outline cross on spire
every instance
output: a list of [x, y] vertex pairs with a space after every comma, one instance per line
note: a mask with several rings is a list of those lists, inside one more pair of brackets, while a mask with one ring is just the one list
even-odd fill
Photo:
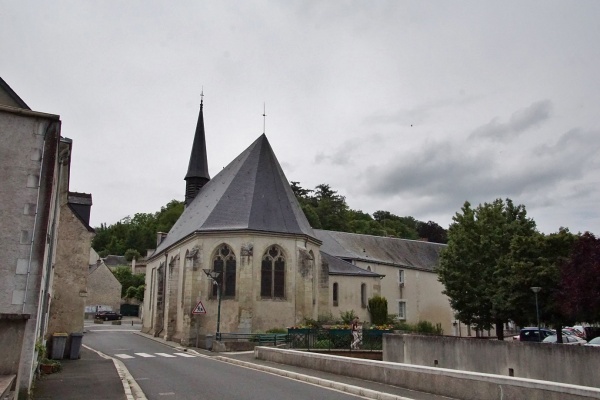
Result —
[[263, 119], [263, 134], [265, 134], [266, 118], [266, 106], [264, 102], [263, 105], [263, 115], [262, 113]]

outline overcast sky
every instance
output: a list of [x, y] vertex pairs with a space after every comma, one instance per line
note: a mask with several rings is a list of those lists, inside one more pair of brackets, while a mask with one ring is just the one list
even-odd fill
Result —
[[561, 227], [600, 234], [600, 1], [255, 1], [1, 1], [0, 8], [0, 75], [33, 110], [61, 115], [63, 136], [73, 139], [70, 191], [93, 193], [92, 226], [114, 222], [138, 212], [155, 212], [172, 199], [184, 200], [185, 177], [203, 87], [209, 169], [213, 177], [263, 132], [263, 101], [266, 105], [266, 134], [289, 180], [311, 189], [324, 182], [345, 197], [349, 207], [371, 213], [380, 209], [425, 221], [432, 220], [446, 228], [466, 200], [475, 205], [507, 197], [524, 205], [542, 232], [551, 233]]

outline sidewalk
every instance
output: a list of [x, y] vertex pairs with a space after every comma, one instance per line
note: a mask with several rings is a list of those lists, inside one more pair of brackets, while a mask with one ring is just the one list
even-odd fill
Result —
[[92, 350], [82, 347], [80, 353], [80, 360], [61, 360], [62, 368], [60, 372], [47, 375], [42, 375], [36, 380], [33, 395], [33, 400], [126, 400], [125, 390], [121, 379], [113, 361], [102, 357]]

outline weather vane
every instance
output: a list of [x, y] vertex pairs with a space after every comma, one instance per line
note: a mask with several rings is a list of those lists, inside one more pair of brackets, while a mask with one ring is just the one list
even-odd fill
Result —
[[203, 92], [203, 87], [202, 85], [201, 92], [201, 103], [200, 105], [202, 109], [203, 106], [203, 95], [204, 97]]

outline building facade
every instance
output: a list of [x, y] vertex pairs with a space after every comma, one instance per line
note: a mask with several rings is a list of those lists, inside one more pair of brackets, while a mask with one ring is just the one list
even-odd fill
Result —
[[[0, 375], [16, 376], [15, 396], [28, 397], [35, 374], [40, 349], [55, 332], [79, 332], [83, 330], [82, 311], [85, 300], [85, 269], [93, 231], [82, 218], [77, 199], [85, 194], [68, 194], [72, 140], [62, 137], [60, 116], [32, 111], [0, 77], [0, 190], [0, 361]], [[89, 206], [87, 216], [89, 222]]]
[[387, 297], [389, 312], [413, 324], [423, 319], [441, 326], [447, 334], [451, 332], [453, 314], [435, 272], [441, 245], [424, 242], [313, 230], [305, 217], [265, 135], [261, 136], [212, 179], [208, 173], [202, 104], [201, 106], [186, 179], [186, 208], [169, 233], [157, 235], [157, 248], [147, 259], [143, 327], [145, 332], [189, 345], [205, 334], [211, 334], [215, 331], [249, 333], [297, 325], [304, 320], [326, 317], [338, 318], [342, 312], [354, 311], [361, 320], [369, 321], [368, 299], [374, 296]]

